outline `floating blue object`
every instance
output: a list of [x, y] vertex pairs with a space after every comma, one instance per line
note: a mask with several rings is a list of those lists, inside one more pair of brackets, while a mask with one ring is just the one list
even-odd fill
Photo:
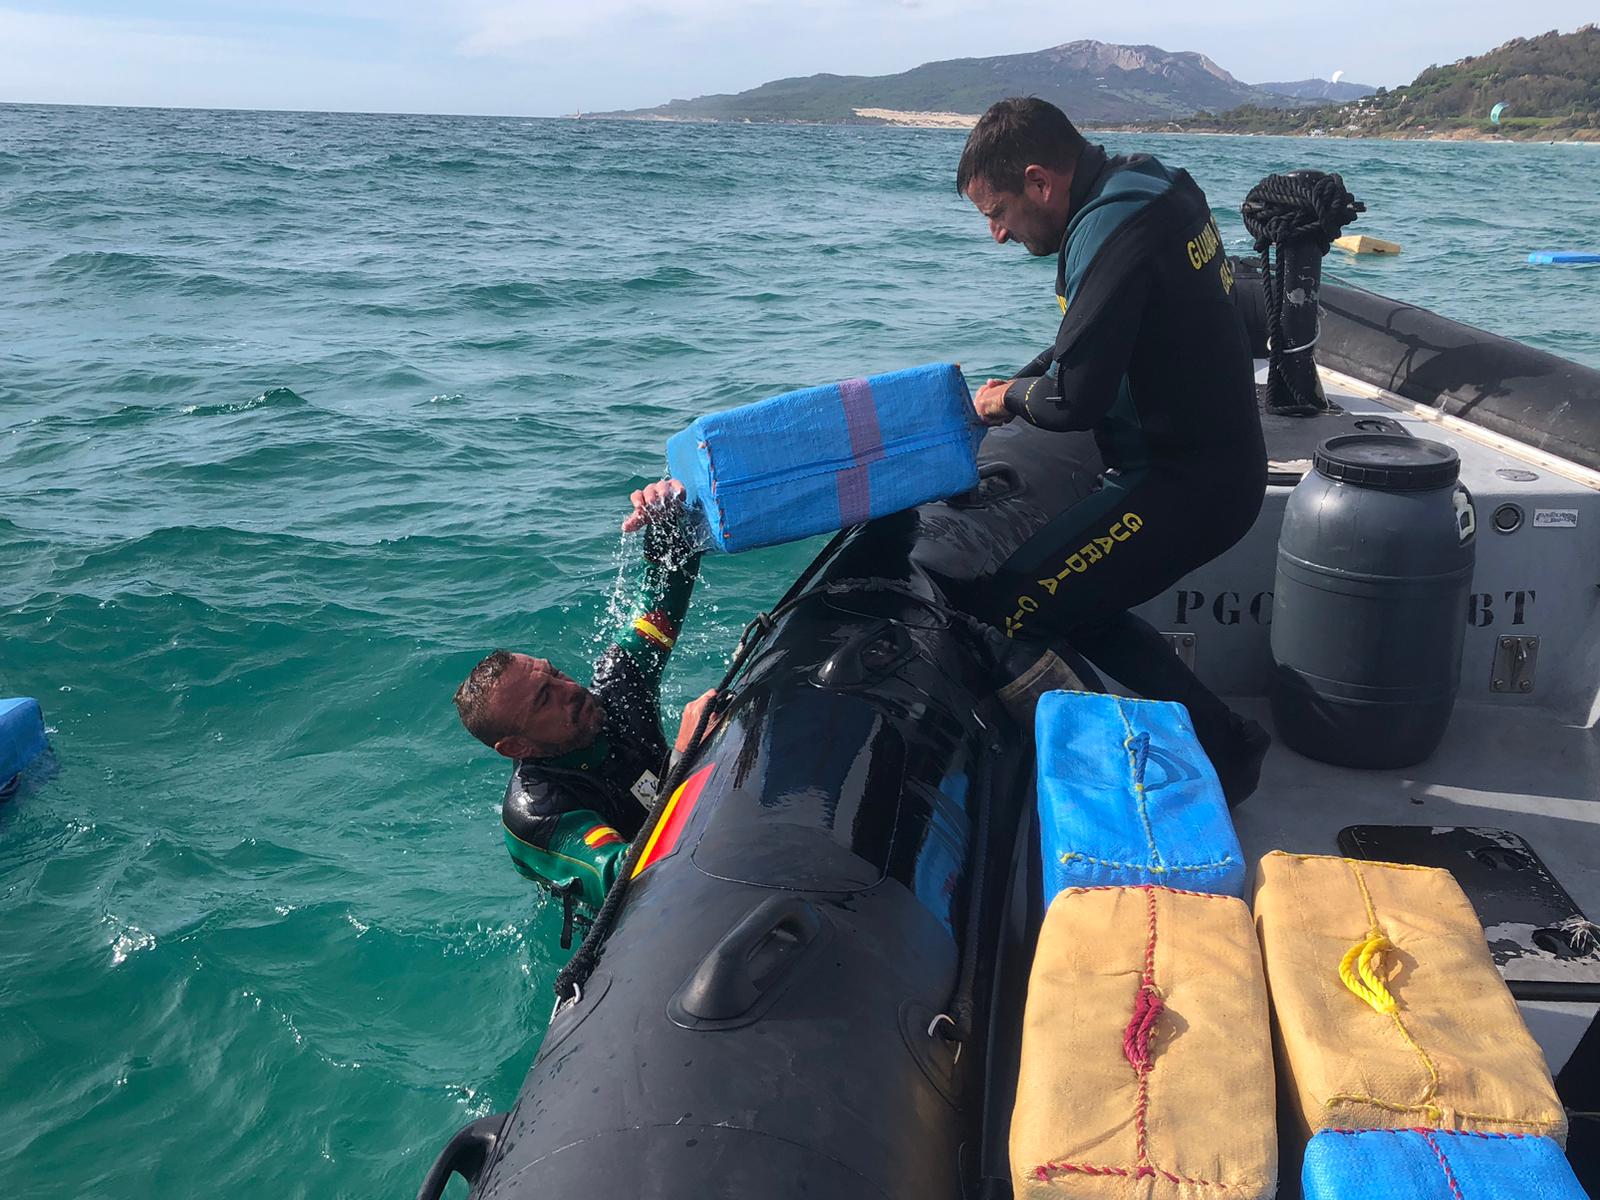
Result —
[[1493, 107], [1490, 114], [1490, 120], [1492, 124], [1498, 125], [1501, 123], [1502, 115], [1507, 106], [1504, 102], [1498, 102]]
[[1600, 252], [1556, 251], [1537, 251], [1529, 254], [1528, 262], [1534, 264], [1582, 263], [1600, 263]]
[[1586, 1195], [1558, 1145], [1546, 1137], [1419, 1129], [1407, 1130], [1324, 1131], [1315, 1135], [1308, 1144], [1302, 1171], [1303, 1200], [1487, 1200], [1586, 1200]]
[[1180, 890], [1243, 896], [1245, 877], [1243, 854], [1216, 773], [1200, 746], [1185, 708], [1180, 704], [1087, 693], [1047, 692], [1037, 704], [1038, 798], [1046, 903], [1062, 890], [1075, 886], [1129, 886], [1156, 884]]
[[832, 531], [971, 489], [977, 484], [976, 449], [983, 435], [963, 376], [953, 364], [936, 364], [782, 394], [761, 402], [702, 417], [667, 442], [668, 471], [685, 485], [690, 505], [704, 516], [709, 544], [724, 552], [737, 552]]
[[46, 748], [47, 742], [41, 711], [37, 701], [30, 698], [0, 698], [0, 798], [8, 793], [23, 770]]

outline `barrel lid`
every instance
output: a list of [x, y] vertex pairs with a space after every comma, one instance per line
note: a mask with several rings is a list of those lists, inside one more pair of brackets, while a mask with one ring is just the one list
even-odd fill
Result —
[[1459, 475], [1459, 457], [1454, 449], [1441, 443], [1402, 435], [1382, 434], [1352, 434], [1328, 438], [1319, 445], [1314, 456], [1314, 470], [1328, 478], [1378, 490], [1407, 491], [1431, 490], [1455, 484]]

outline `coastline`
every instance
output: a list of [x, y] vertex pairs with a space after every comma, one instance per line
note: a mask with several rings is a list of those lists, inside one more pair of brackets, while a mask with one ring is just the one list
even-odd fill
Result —
[[[1284, 137], [1304, 139], [1335, 138], [1345, 140], [1573, 144], [1600, 145], [1600, 130], [1578, 129], [1567, 131], [1530, 130], [1507, 133], [1486, 133], [1476, 129], [1366, 132], [1339, 130], [1312, 132], [1228, 130], [1184, 127], [1177, 121], [1159, 123], [1081, 124], [1084, 132], [1236, 137]], [[671, 115], [659, 113], [621, 113], [569, 114], [570, 119], [591, 120], [597, 119], [680, 124], [752, 124], [838, 126], [969, 131], [978, 121], [978, 115], [946, 111], [904, 110], [862, 107], [853, 109], [856, 120], [755, 119]]]
[[1330, 130], [1313, 132], [1229, 130], [1202, 128], [1183, 128], [1174, 121], [1159, 126], [1152, 124], [1083, 125], [1084, 131], [1199, 136], [1247, 137], [1284, 137], [1314, 140], [1457, 142], [1567, 144], [1600, 144], [1600, 130], [1580, 129], [1566, 131], [1530, 130], [1520, 134], [1487, 133], [1474, 129], [1365, 132], [1341, 130]]

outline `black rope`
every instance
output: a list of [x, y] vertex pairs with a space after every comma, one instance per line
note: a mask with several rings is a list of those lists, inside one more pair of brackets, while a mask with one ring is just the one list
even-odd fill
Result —
[[1247, 231], [1255, 238], [1255, 250], [1265, 253], [1270, 246], [1303, 238], [1314, 239], [1325, 254], [1344, 226], [1354, 221], [1365, 208], [1345, 187], [1339, 174], [1307, 171], [1284, 175], [1269, 175], [1252, 188], [1243, 205], [1242, 214]]
[[772, 631], [777, 621], [801, 604], [814, 598], [869, 592], [891, 592], [943, 614], [975, 636], [999, 663], [1005, 642], [997, 629], [894, 580], [842, 580], [796, 595], [794, 587], [770, 613], [760, 613], [744, 628], [725, 674], [715, 689], [718, 700], [703, 710], [686, 749], [673, 768], [662, 770], [663, 781], [656, 793], [649, 814], [632, 843], [618, 875], [606, 895], [578, 950], [558, 974], [553, 986], [559, 1004], [575, 996], [594, 971], [629, 888], [634, 871], [670, 797], [682, 783], [714, 713], [757, 645]]
[[[1243, 222], [1261, 256], [1262, 282], [1267, 305], [1269, 376], [1276, 376], [1300, 409], [1310, 413], [1322, 409], [1316, 397], [1303, 395], [1289, 372], [1285, 371], [1281, 315], [1285, 289], [1283, 245], [1290, 241], [1311, 240], [1324, 255], [1345, 225], [1352, 223], [1365, 208], [1345, 187], [1340, 174], [1308, 171], [1268, 176], [1251, 189], [1242, 207]], [[1297, 351], [1309, 350], [1309, 346], [1290, 349]], [[1278, 248], [1275, 263], [1271, 250]]]

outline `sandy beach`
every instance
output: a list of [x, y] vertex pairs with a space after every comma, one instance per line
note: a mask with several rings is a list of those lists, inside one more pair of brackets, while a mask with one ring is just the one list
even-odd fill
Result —
[[879, 108], [854, 108], [854, 112], [857, 116], [901, 127], [939, 129], [971, 129], [979, 118], [978, 114], [964, 114], [951, 112], [898, 110]]

